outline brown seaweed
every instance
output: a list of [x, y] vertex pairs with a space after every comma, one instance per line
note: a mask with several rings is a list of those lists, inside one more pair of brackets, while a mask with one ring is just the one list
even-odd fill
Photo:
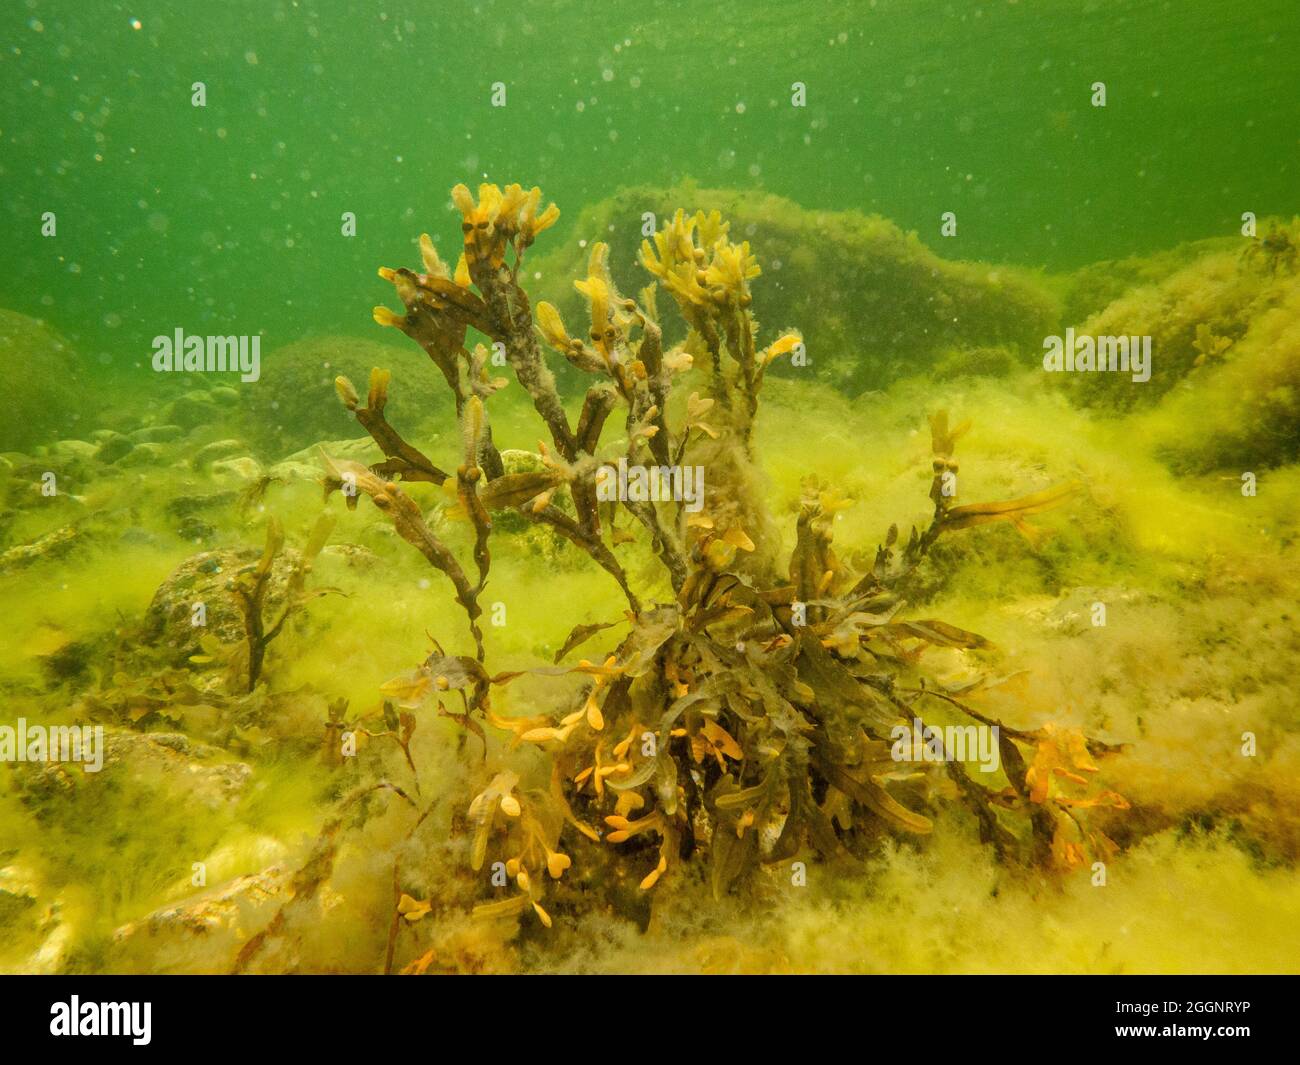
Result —
[[[880, 834], [925, 835], [941, 810], [924, 789], [901, 788], [887, 739], [898, 726], [920, 720], [921, 702], [938, 699], [985, 727], [999, 726], [916, 671], [927, 646], [988, 653], [985, 638], [938, 619], [902, 617], [907, 579], [942, 535], [1000, 521], [1035, 536], [1023, 519], [1068, 501], [1080, 488], [1073, 482], [1006, 502], [953, 505], [954, 445], [970, 426], [950, 426], [945, 411], [931, 415], [933, 519], [901, 544], [894, 526], [864, 573], [835, 556], [833, 518], [848, 502], [814, 486], [802, 504], [788, 564], [774, 558], [771, 521], [753, 487], [754, 430], [766, 368], [802, 344], [791, 331], [760, 347], [750, 285], [762, 271], [747, 242], [734, 243], [721, 216], [679, 212], [642, 250], [642, 263], [656, 280], [635, 299], [617, 292], [601, 244], [593, 246], [586, 277], [574, 283], [590, 305], [590, 328], [572, 335], [553, 305], [533, 307], [518, 280], [525, 251], [559, 212], [537, 212], [541, 191], [484, 184], [476, 199], [461, 185], [451, 194], [463, 217], [463, 255], [453, 276], [424, 236], [425, 274], [385, 269], [407, 313], [376, 309], [375, 318], [420, 342], [456, 393], [465, 454], [454, 476], [458, 513], [474, 524], [475, 583], [395, 481], [448, 479], [382, 418], [388, 375], [376, 369], [366, 407], [341, 379], [339, 393], [387, 456], [372, 470], [326, 457], [326, 487], [369, 496], [405, 538], [451, 581], [475, 639], [475, 657], [435, 655], [414, 674], [385, 687], [410, 714], [428, 709], [510, 738], [507, 746], [485, 735], [484, 786], [467, 806], [473, 870], [497, 852], [516, 892], [476, 907], [485, 920], [534, 912], [545, 926], [553, 923], [542, 897], [573, 863], [563, 844], [569, 833], [627, 851], [648, 892], [682, 860], [707, 860], [718, 896], [760, 866], [786, 861], [808, 849], [835, 861], [861, 855]], [[586, 687], [571, 711], [503, 719], [491, 708], [490, 691], [522, 674], [486, 672], [477, 598], [489, 575], [492, 513], [507, 510], [554, 527], [611, 574], [628, 600], [630, 630], [598, 659], [528, 671], [541, 676], [583, 676]], [[1095, 833], [1067, 839], [1061, 824], [1089, 805], [1118, 805], [1117, 795], [1086, 791], [1089, 742], [1080, 735], [1002, 729], [1000, 750], [1008, 783], [1001, 792], [977, 782], [949, 757], [944, 770], [1002, 858], [1037, 860], [1050, 850], [1061, 865], [1076, 865], [1083, 847], [1103, 846]], [[505, 473], [492, 440], [486, 400], [498, 388], [465, 345], [469, 327], [498, 344], [549, 436], [540, 472]], [[707, 461], [712, 481], [700, 513], [686, 514], [679, 501], [601, 500], [602, 430], [616, 410], [624, 411], [624, 459], [661, 466]], [[644, 605], [617, 559], [616, 548], [629, 537], [611, 518], [626, 510], [661, 564], [673, 597]], [[539, 340], [596, 382], [587, 390], [577, 425], [571, 423]], [[690, 330], [684, 343], [665, 351], [655, 294], [663, 287]], [[509, 753], [522, 745], [539, 748], [550, 767], [543, 787]], [[555, 661], [608, 628], [609, 624], [576, 625]], [[673, 394], [692, 370], [705, 381], [674, 418]], [[399, 912], [409, 919], [428, 908], [397, 891]], [[457, 690], [465, 713], [450, 715], [437, 695]], [[567, 493], [572, 512], [555, 505], [556, 492]]]

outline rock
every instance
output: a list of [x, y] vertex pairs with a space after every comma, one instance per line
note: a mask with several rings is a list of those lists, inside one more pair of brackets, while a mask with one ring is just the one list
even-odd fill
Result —
[[145, 529], [133, 526], [123, 531], [119, 537], [119, 542], [130, 545], [153, 547], [160, 546], [162, 542], [157, 536]]
[[38, 656], [43, 673], [53, 685], [79, 679], [88, 675], [89, 669], [99, 650], [91, 641], [73, 640]]
[[73, 928], [62, 921], [61, 898], [55, 897], [36, 867], [18, 855], [0, 870], [0, 929], [5, 930], [0, 940], [0, 970], [17, 975], [50, 975], [59, 973], [71, 945]]
[[98, 448], [96, 444], [81, 440], [63, 440], [55, 443], [47, 449], [47, 455], [52, 458], [59, 459], [69, 458], [83, 460], [91, 460], [95, 458]]
[[60, 558], [69, 553], [83, 537], [83, 531], [75, 524], [60, 527], [28, 543], [14, 546], [0, 553], [0, 574], [27, 568], [35, 563]]
[[212, 538], [216, 531], [214, 526], [194, 516], [189, 516], [181, 521], [177, 529], [178, 535], [186, 539], [200, 542]]
[[211, 464], [210, 472], [214, 478], [245, 483], [256, 480], [263, 475], [262, 467], [256, 460], [248, 456], [238, 458], [222, 459]]
[[25, 482], [34, 484], [39, 493], [39, 484], [44, 473], [50, 470], [49, 456], [44, 457], [24, 458], [14, 463], [12, 471], [12, 476]]
[[198, 513], [232, 505], [238, 499], [238, 493], [233, 490], [224, 490], [213, 493], [205, 494], [189, 494], [178, 496], [168, 501], [164, 507], [164, 512], [172, 517], [182, 518]]
[[[237, 602], [227, 585], [241, 568], [255, 564], [262, 552], [251, 548], [237, 551], [225, 550], [199, 553], [185, 560], [158, 588], [145, 614], [144, 638], [147, 643], [170, 651], [178, 665], [186, 663], [189, 656], [198, 652], [200, 638], [206, 631], [227, 645], [245, 639], [243, 620]], [[283, 602], [284, 591], [291, 566], [298, 556], [293, 549], [287, 547], [274, 564], [267, 595], [270, 608], [275, 611]], [[206, 629], [191, 625], [194, 604], [203, 602], [206, 610]]]
[[[1250, 397], [1242, 406], [1268, 408], [1270, 386], [1294, 383], [1289, 360], [1276, 360], [1266, 348], [1295, 345], [1287, 329], [1278, 329], [1278, 317], [1295, 322], [1296, 263], [1283, 260], [1271, 265], [1264, 252], [1249, 253], [1240, 237], [1232, 241], [1199, 242], [1189, 247], [1197, 253], [1184, 262], [1158, 253], [1153, 261], [1171, 266], [1170, 273], [1135, 284], [1083, 322], [1074, 322], [1075, 337], [1151, 337], [1151, 380], [1136, 382], [1129, 373], [1053, 373], [1054, 383], [1085, 406], [1130, 410], [1152, 406], [1167, 395], [1198, 387], [1243, 357], [1260, 355], [1265, 381], [1234, 381]], [[1300, 243], [1300, 220], [1281, 229], [1292, 243]], [[1249, 425], [1260, 411], [1238, 410], [1225, 417], [1227, 423], [1244, 416]], [[1192, 415], [1201, 435], [1208, 436], [1199, 416]]]
[[[653, 212], [662, 226], [678, 210], [720, 210], [734, 241], [750, 241], [763, 272], [754, 282], [754, 308], [762, 325], [759, 343], [768, 344], [782, 327], [796, 327], [804, 337], [812, 373], [850, 394], [884, 387], [896, 379], [928, 372], [934, 360], [956, 348], [1010, 346], [1025, 360], [1041, 358], [1042, 337], [1057, 331], [1059, 300], [1032, 272], [1015, 267], [947, 261], [887, 219], [854, 211], [815, 211], [774, 195], [745, 191], [642, 186], [626, 189], [583, 210], [573, 231], [598, 235], [610, 245], [609, 265], [621, 292], [633, 296], [652, 278], [637, 261], [643, 213]], [[589, 251], [574, 241], [556, 246], [529, 268], [542, 274], [533, 296], [554, 302], [572, 330], [584, 329], [586, 305], [573, 288], [573, 280], [586, 277]], [[661, 290], [658, 300], [669, 343], [684, 335], [671, 297]], [[772, 371], [780, 376], [798, 372], [780, 360]], [[394, 372], [395, 389], [403, 379]], [[556, 372], [570, 373], [566, 363]]]
[[179, 439], [184, 435], [184, 431], [179, 425], [156, 425], [144, 427], [133, 431], [127, 435], [136, 443], [168, 443]]
[[1226, 251], [1241, 253], [1241, 237], [1208, 238], [1180, 244], [1173, 248], [1116, 260], [1105, 260], [1082, 267], [1069, 276], [1065, 283], [1062, 323], [1077, 325], [1100, 311], [1132, 289], [1160, 283], [1193, 261], [1210, 253]]
[[252, 875], [240, 876], [226, 884], [159, 909], [140, 920], [119, 927], [114, 934], [114, 962], [127, 970], [170, 974], [228, 972], [244, 942], [268, 922], [290, 894], [291, 871], [279, 863]]
[[133, 786], [143, 782], [168, 789], [180, 801], [193, 803], [212, 811], [237, 802], [252, 776], [252, 768], [243, 762], [228, 761], [224, 751], [193, 742], [182, 733], [150, 733], [105, 729], [103, 735], [102, 767], [93, 773], [58, 762], [16, 764], [15, 770], [19, 788], [29, 805], [44, 803], [80, 787], [114, 789], [124, 777]]
[[0, 310], [0, 378], [11, 384], [6, 394], [5, 416], [0, 421], [0, 451], [28, 450], [38, 444], [81, 435], [82, 412], [96, 409], [87, 385], [81, 360], [69, 342], [47, 323], [12, 311]]
[[61, 904], [56, 903], [51, 912], [48, 926], [52, 926], [51, 930], [28, 962], [25, 971], [35, 975], [52, 975], [62, 972], [68, 956], [71, 952], [77, 931], [74, 925], [63, 922], [60, 918]]
[[[58, 763], [21, 763], [8, 767], [12, 791], [45, 830], [61, 838], [83, 832], [86, 811], [112, 804], [124, 825], [160, 803], [182, 809], [188, 818], [228, 817], [252, 780], [252, 769], [218, 749], [194, 742], [182, 733], [146, 733], [106, 728], [103, 733], [102, 764], [98, 772], [86, 773], [81, 768]], [[75, 883], [61, 891], [47, 882], [41, 870], [58, 859], [33, 842], [27, 859], [22, 850], [3, 854], [0, 879], [0, 971], [24, 973], [56, 973], [64, 971], [74, 948], [83, 943], [86, 930], [85, 888]], [[268, 837], [252, 837], [212, 852], [213, 869], [249, 867], [250, 861], [283, 859], [284, 849]], [[189, 858], [176, 866], [189, 872]]]
[[999, 377], [1006, 376], [1015, 371], [1021, 363], [1020, 355], [1012, 346], [980, 346], [955, 349], [937, 359], [932, 371], [936, 379], [948, 380], [966, 376]]
[[113, 432], [102, 440], [95, 454], [95, 460], [105, 464], [114, 464], [131, 452], [136, 445], [125, 434]]
[[215, 441], [201, 447], [193, 457], [192, 464], [195, 469], [203, 469], [218, 460], [249, 455], [249, 448], [241, 441], [233, 438]]
[[248, 764], [224, 760], [225, 753], [216, 748], [194, 742], [183, 733], [141, 733], [130, 731], [105, 731], [104, 769], [119, 767], [136, 779], [153, 772], [171, 779], [185, 795], [213, 808], [238, 801], [254, 772]]
[[1155, 453], [1177, 472], [1197, 474], [1220, 469], [1226, 478], [1239, 479], [1244, 472], [1288, 465], [1300, 460], [1300, 282], [1294, 272], [1284, 279], [1285, 265], [1276, 272], [1289, 289], [1276, 306], [1262, 310], [1268, 294], [1262, 293], [1242, 337], [1222, 354], [1190, 372], [1185, 382], [1167, 394], [1155, 410], [1135, 420], [1133, 438], [1149, 441]]
[[200, 390], [193, 390], [182, 395], [171, 401], [163, 410], [162, 420], [187, 430], [210, 424], [218, 420], [219, 412], [219, 404], [210, 391]]
[[337, 558], [350, 567], [365, 570], [373, 568], [380, 563], [379, 557], [370, 549], [358, 544], [350, 543], [328, 544], [321, 552], [321, 557]]
[[118, 461], [117, 465], [121, 468], [128, 468], [159, 465], [165, 461], [167, 453], [163, 445], [155, 442], [143, 442], [135, 445], [131, 451]]
[[288, 456], [281, 462], [308, 466], [315, 470], [317, 479], [321, 476], [322, 469], [320, 455], [322, 450], [333, 459], [346, 459], [369, 465], [382, 461], [384, 456], [382, 452], [369, 436], [359, 438], [322, 440]]
[[[552, 527], [532, 521], [517, 510], [501, 510], [492, 515], [494, 529], [509, 537], [516, 549], [523, 549], [549, 563], [559, 565], [571, 565], [578, 562], [581, 551], [565, 551], [568, 541]], [[539, 472], [546, 468], [539, 454], [521, 449], [503, 449], [501, 453], [504, 474]], [[572, 517], [573, 505], [569, 492], [565, 489], [556, 493], [551, 502]], [[427, 522], [442, 523], [442, 508], [436, 508], [434, 512], [426, 517]]]
[[0, 928], [10, 928], [28, 911], [35, 905], [40, 896], [39, 879], [31, 867], [16, 863], [0, 868]]
[[357, 431], [356, 421], [339, 401], [333, 382], [338, 375], [348, 376], [364, 396], [372, 367], [390, 368], [393, 374], [386, 417], [405, 432], [415, 433], [421, 420], [454, 409], [451, 394], [443, 378], [417, 345], [403, 338], [384, 342], [340, 336], [324, 336], [297, 341], [263, 355], [260, 379], [239, 390], [245, 436], [268, 456], [283, 456], [318, 441]]
[[314, 466], [301, 462], [284, 460], [270, 467], [267, 471], [268, 476], [280, 482], [289, 483], [300, 481], [311, 483], [321, 481], [323, 472], [319, 465]]

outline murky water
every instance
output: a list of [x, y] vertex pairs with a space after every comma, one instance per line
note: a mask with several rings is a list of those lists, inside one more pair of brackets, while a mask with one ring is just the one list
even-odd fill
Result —
[[1300, 911], [1296, 861], [1295, 547], [1300, 498], [1300, 302], [1295, 128], [1300, 27], [1287, 3], [901, 3], [376, 3], [102, 4], [20, 0], [2, 15], [0, 358], [9, 397], [0, 437], [0, 971], [201, 971], [1291, 971]]

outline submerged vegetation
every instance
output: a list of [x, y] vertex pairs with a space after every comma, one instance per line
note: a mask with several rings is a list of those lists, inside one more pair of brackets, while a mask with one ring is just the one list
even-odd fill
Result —
[[[954, 794], [978, 818], [982, 838], [1004, 859], [1076, 866], [1115, 847], [1086, 817], [1089, 807], [1127, 808], [1117, 793], [1093, 786], [1094, 759], [1114, 748], [1051, 724], [1030, 732], [1006, 728], [959, 698], [991, 681], [987, 677], [947, 687], [919, 669], [925, 647], [984, 649], [984, 638], [934, 618], [909, 620], [904, 613], [908, 580], [941, 534], [1006, 521], [1034, 540], [1027, 517], [1065, 501], [1079, 486], [1070, 483], [1003, 503], [954, 505], [955, 445], [969, 425], [950, 426], [946, 411], [932, 414], [932, 521], [901, 541], [896, 525], [861, 572], [841, 561], [832, 548], [833, 522], [848, 502], [810, 477], [788, 566], [778, 566], [767, 539], [771, 523], [757, 492], [753, 428], [767, 368], [803, 344], [791, 331], [761, 346], [750, 283], [763, 272], [748, 242], [734, 243], [719, 213], [677, 214], [641, 251], [642, 264], [655, 280], [634, 299], [621, 295], [609, 274], [605, 244], [593, 245], [586, 278], [574, 284], [588, 302], [590, 327], [573, 337], [552, 304], [540, 303], [535, 318], [518, 280], [524, 254], [559, 211], [538, 212], [541, 190], [483, 185], [476, 201], [462, 185], [452, 195], [464, 218], [464, 249], [453, 273], [423, 236], [424, 272], [384, 269], [406, 312], [376, 308], [375, 318], [416, 340], [448, 382], [459, 414], [463, 453], [454, 474], [440, 469], [386, 420], [389, 373], [375, 368], [364, 407], [352, 382], [340, 377], [337, 392], [387, 458], [373, 467], [324, 455], [327, 491], [342, 490], [350, 507], [367, 495], [403, 538], [445, 576], [468, 622], [474, 653], [450, 655], [439, 645], [417, 670], [383, 686], [406, 715], [405, 734], [435, 706], [478, 736], [483, 746], [482, 787], [464, 812], [473, 871], [494, 858], [518, 890], [502, 898], [502, 879], [484, 877], [479, 917], [505, 917], [530, 909], [550, 928], [545, 886], [570, 870], [572, 841], [605, 842], [638, 864], [639, 890], [649, 891], [682, 861], [706, 862], [715, 899], [754, 866], [791, 862], [810, 848], [826, 859], [867, 856], [891, 833], [929, 834], [931, 820], [907, 804], [928, 798], [934, 783], [890, 752], [892, 730], [938, 705], [996, 730], [1008, 785], [1000, 791], [977, 782], [949, 752], [939, 752]], [[521, 675], [487, 669], [481, 618], [491, 570], [492, 514], [506, 509], [553, 527], [610, 574], [628, 601], [625, 620], [577, 625], [556, 657], [558, 662], [605, 629], [626, 624], [629, 630], [601, 660], [528, 671], [590, 678], [571, 711], [506, 717], [494, 712], [490, 693]], [[489, 349], [465, 347], [471, 327], [503, 352], [549, 436], [536, 472], [505, 473], [484, 402], [506, 382], [488, 377]], [[597, 487], [617, 457], [670, 472], [684, 462], [700, 464], [710, 477], [704, 508], [694, 514], [634, 494], [603, 504]], [[473, 532], [473, 578], [397, 481], [442, 485]], [[619, 513], [642, 527], [673, 598], [648, 603], [616, 556]], [[575, 428], [542, 354], [539, 340], [592, 377]], [[665, 351], [658, 307], [661, 285], [689, 327], [685, 341]], [[398, 892], [397, 911], [410, 922], [442, 906]], [[704, 388], [679, 401], [680, 379], [694, 366]], [[621, 410], [623, 435], [603, 444], [603, 429]], [[513, 753], [521, 746], [543, 751], [541, 762]]]

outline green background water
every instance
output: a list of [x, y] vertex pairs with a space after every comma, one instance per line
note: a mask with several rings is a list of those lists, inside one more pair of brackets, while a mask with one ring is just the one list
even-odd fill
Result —
[[[947, 256], [1042, 265], [1054, 270], [1238, 230], [1241, 211], [1290, 214], [1295, 208], [1300, 29], [1293, 0], [1136, 2], [898, 0], [680, 3], [612, 2], [253, 2], [10, 0], [0, 18], [0, 168], [5, 236], [0, 245], [0, 305], [51, 320], [93, 361], [130, 376], [146, 364], [151, 336], [172, 331], [265, 334], [264, 351], [313, 330], [367, 331], [369, 307], [389, 294], [374, 267], [417, 262], [412, 241], [425, 228], [451, 250], [459, 237], [445, 192], [456, 181], [535, 182], [567, 212], [550, 240], [571, 240], [578, 209], [621, 185], [680, 181], [770, 190], [812, 207], [879, 211], [937, 245], [940, 212], [956, 211], [960, 234], [938, 249]], [[57, 237], [39, 236], [43, 211], [57, 213]], [[1090, 106], [1091, 83], [1106, 82], [1107, 108]], [[507, 106], [490, 107], [491, 84], [507, 84]], [[356, 212], [357, 236], [340, 235], [342, 212]], [[807, 85], [807, 107], [791, 107], [791, 84]], [[193, 82], [206, 83], [207, 107], [191, 106]]]

